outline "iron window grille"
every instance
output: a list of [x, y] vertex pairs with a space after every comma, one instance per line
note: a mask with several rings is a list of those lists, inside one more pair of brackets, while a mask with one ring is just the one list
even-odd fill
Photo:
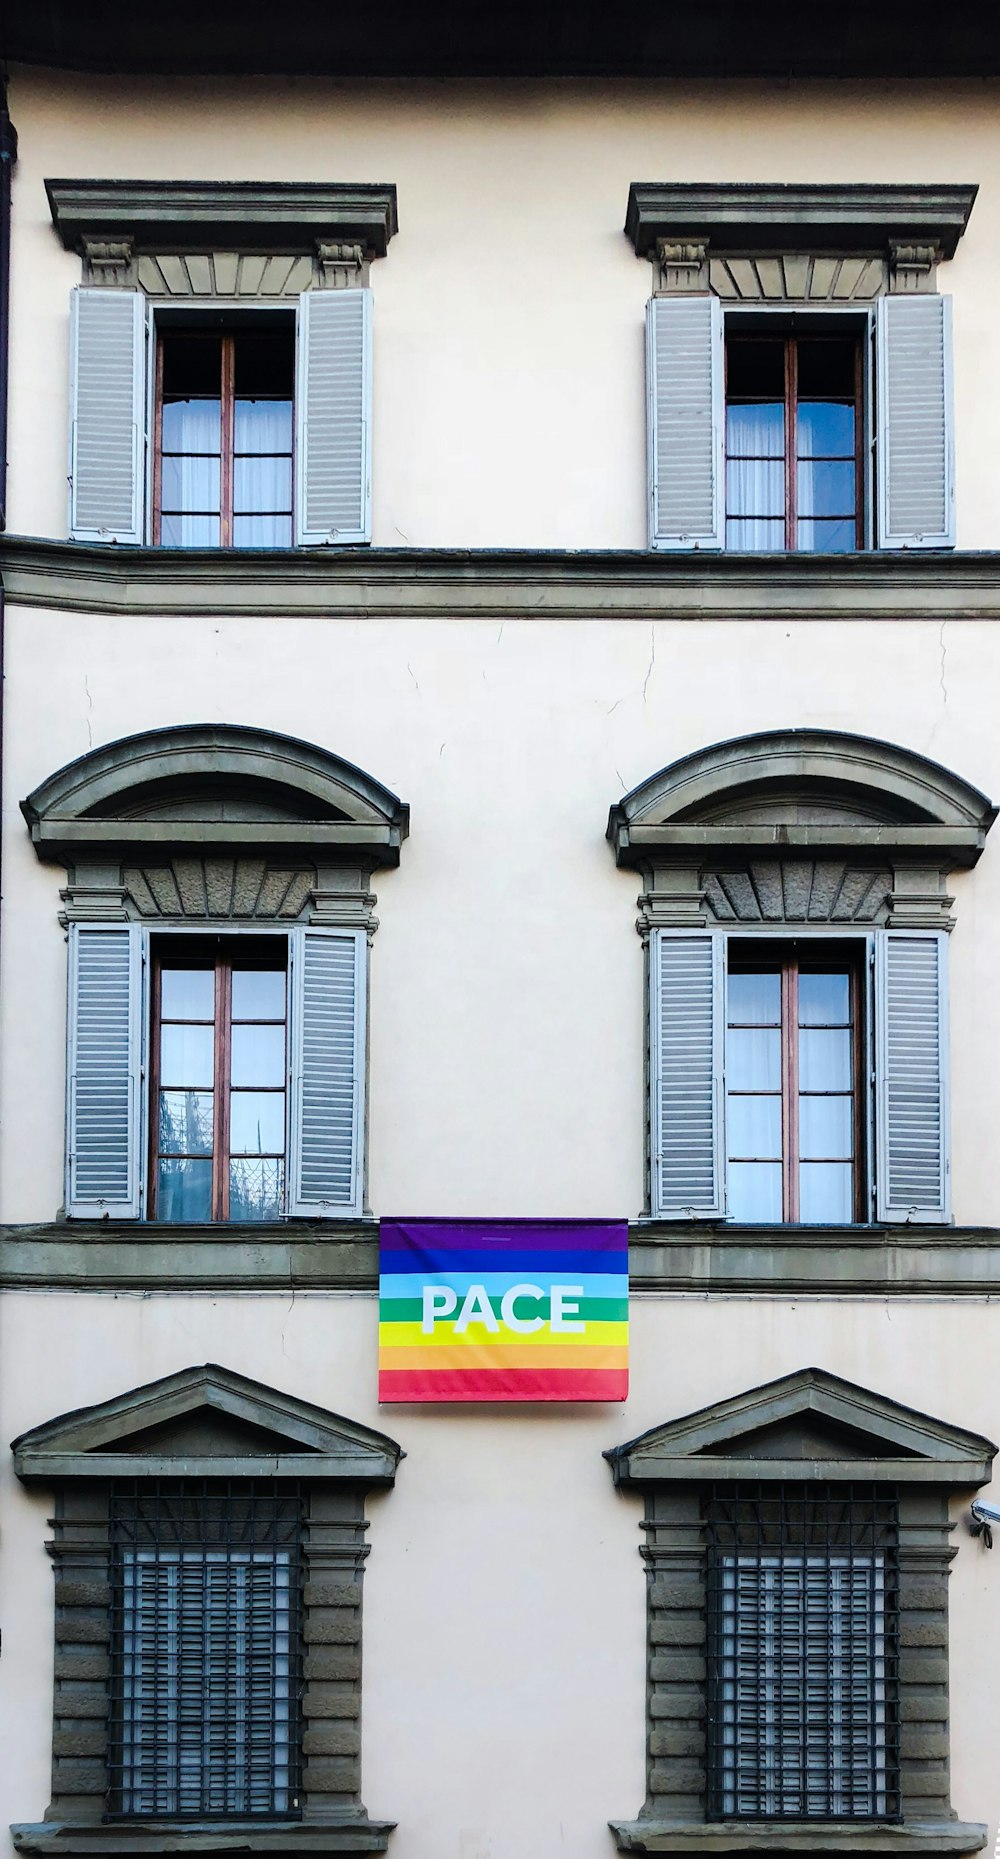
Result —
[[299, 1488], [265, 1481], [132, 1482], [112, 1487], [112, 1699], [109, 1801], [111, 1816], [201, 1819], [297, 1816], [299, 1806], [299, 1721], [301, 1678], [301, 1559], [302, 1499]]
[[898, 1770], [898, 1535], [896, 1499], [871, 1486], [765, 1486], [716, 1488], [703, 1507], [707, 1530], [709, 1818], [896, 1821], [901, 1812]]

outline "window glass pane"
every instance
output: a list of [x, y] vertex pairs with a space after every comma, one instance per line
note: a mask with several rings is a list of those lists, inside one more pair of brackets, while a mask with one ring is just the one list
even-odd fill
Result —
[[799, 1084], [802, 1091], [848, 1091], [852, 1088], [851, 1031], [846, 1029], [842, 1031], [802, 1030], [799, 1034]]
[[727, 548], [731, 550], [780, 552], [784, 550], [785, 542], [784, 520], [767, 520], [729, 519], [726, 526]]
[[217, 333], [168, 331], [161, 336], [163, 397], [218, 396], [221, 388], [221, 337]]
[[262, 332], [238, 331], [235, 338], [235, 393], [238, 400], [266, 398], [291, 399], [294, 379], [294, 333], [292, 317], [288, 317], [287, 328]]
[[232, 1016], [234, 1020], [249, 1019], [270, 1019], [283, 1021], [285, 1017], [285, 971], [251, 970], [235, 970], [232, 976]]
[[781, 1077], [780, 1031], [737, 1029], [727, 1033], [727, 1081], [731, 1091], [780, 1091]]
[[193, 516], [164, 514], [161, 519], [161, 545], [167, 547], [198, 548], [218, 547], [220, 540], [220, 522], [218, 517], [202, 515]]
[[157, 1212], [159, 1220], [182, 1222], [211, 1220], [212, 1178], [212, 1160], [193, 1160], [161, 1159], [158, 1164]]
[[776, 398], [783, 401], [785, 387], [785, 345], [781, 338], [756, 338], [742, 339], [732, 336], [727, 343], [726, 362], [726, 383], [728, 395], [741, 398]]
[[215, 970], [177, 969], [163, 968], [161, 972], [161, 1012], [165, 1019], [213, 1020], [214, 1016]]
[[164, 1090], [160, 1092], [159, 1106], [158, 1149], [161, 1154], [211, 1155], [213, 1150], [214, 1093], [185, 1092]]
[[785, 492], [783, 463], [770, 463], [766, 461], [734, 459], [730, 458], [727, 465], [727, 513], [733, 517], [760, 517], [783, 518]]
[[235, 404], [234, 445], [237, 454], [291, 453], [293, 442], [293, 411], [291, 401], [250, 401], [238, 399]]
[[271, 1155], [283, 1153], [285, 1145], [284, 1093], [280, 1091], [267, 1092], [235, 1091], [231, 1094], [230, 1129], [230, 1147], [233, 1155]]
[[283, 1210], [284, 1196], [284, 1160], [233, 1159], [230, 1166], [230, 1219], [234, 1221], [262, 1221], [279, 1219]]
[[797, 370], [798, 392], [802, 399], [838, 398], [853, 397], [855, 389], [855, 374], [857, 346], [853, 339], [808, 337], [797, 342]]
[[220, 508], [220, 467], [218, 458], [178, 457], [163, 456], [161, 477], [161, 509], [167, 512], [218, 512]]
[[851, 1223], [854, 1217], [852, 1201], [853, 1169], [849, 1163], [825, 1162], [821, 1163], [803, 1162], [800, 1166], [800, 1217], [803, 1222], [816, 1223]]
[[778, 973], [751, 974], [730, 972], [727, 983], [728, 1020], [732, 1023], [780, 1025], [781, 1011], [781, 979]]
[[285, 1030], [283, 1025], [271, 1026], [237, 1025], [232, 1028], [232, 1083], [236, 1086], [282, 1085], [284, 1081]]
[[785, 431], [784, 404], [728, 404], [726, 414], [726, 450], [730, 458], [763, 458], [781, 461], [784, 456]]
[[854, 1104], [852, 1096], [802, 1096], [799, 1101], [799, 1137], [800, 1155], [804, 1158], [851, 1159], [853, 1152], [853, 1118]]
[[798, 521], [798, 549], [809, 552], [850, 552], [858, 548], [856, 525], [853, 518], [837, 520], [819, 520], [808, 518]]
[[166, 453], [219, 454], [221, 445], [221, 401], [214, 399], [163, 402], [161, 449]]
[[234, 466], [234, 514], [285, 512], [291, 509], [291, 459], [282, 457], [263, 457], [259, 458], [236, 458]]
[[855, 412], [853, 406], [799, 400], [797, 408], [797, 445], [800, 458], [833, 457], [853, 459], [855, 454]]
[[840, 517], [853, 516], [855, 508], [855, 467], [853, 460], [848, 462], [800, 462], [798, 468], [798, 487], [799, 511], [802, 516]]
[[160, 1080], [164, 1087], [212, 1088], [214, 1081], [214, 1029], [210, 1026], [163, 1025], [161, 1029], [160, 1064]]
[[728, 1216], [733, 1221], [779, 1223], [782, 1219], [782, 1171], [780, 1163], [730, 1162], [727, 1172], [728, 1200]]
[[781, 1101], [779, 1097], [746, 1097], [735, 1095], [727, 1099], [727, 1138], [730, 1157], [780, 1159], [782, 1154], [781, 1119]]
[[800, 1025], [847, 1025], [850, 1021], [849, 977], [845, 974], [802, 973], [799, 978], [798, 993], [798, 1016]]
[[235, 516], [233, 523], [233, 539], [235, 547], [250, 548], [285, 548], [291, 546], [292, 538], [291, 515], [270, 515]]

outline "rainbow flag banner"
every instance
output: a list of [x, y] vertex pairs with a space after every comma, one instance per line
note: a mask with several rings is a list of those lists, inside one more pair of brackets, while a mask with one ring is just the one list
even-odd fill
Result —
[[627, 1396], [628, 1263], [626, 1222], [445, 1220], [381, 1222], [379, 1394], [380, 1402], [621, 1401]]

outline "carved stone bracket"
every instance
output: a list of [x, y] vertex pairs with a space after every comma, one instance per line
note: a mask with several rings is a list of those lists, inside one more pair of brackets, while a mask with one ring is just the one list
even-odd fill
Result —
[[81, 240], [84, 282], [93, 286], [129, 288], [134, 287], [135, 277], [134, 249], [131, 240], [108, 241], [85, 236]]
[[661, 239], [656, 241], [654, 263], [659, 269], [659, 290], [664, 293], [688, 293], [708, 290], [708, 241], [677, 241]]
[[316, 245], [317, 271], [316, 282], [319, 288], [349, 288], [367, 283], [369, 267], [367, 253], [361, 244], [318, 241]]
[[936, 269], [942, 258], [941, 246], [931, 243], [917, 243], [889, 240], [889, 290], [895, 294], [936, 291]]

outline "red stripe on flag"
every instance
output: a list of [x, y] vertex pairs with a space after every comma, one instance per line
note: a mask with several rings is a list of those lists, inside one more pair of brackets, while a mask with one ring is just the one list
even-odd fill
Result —
[[628, 1387], [628, 1369], [521, 1369], [507, 1371], [469, 1368], [464, 1370], [383, 1370], [379, 1377], [379, 1402], [429, 1402], [619, 1401], [626, 1399]]

